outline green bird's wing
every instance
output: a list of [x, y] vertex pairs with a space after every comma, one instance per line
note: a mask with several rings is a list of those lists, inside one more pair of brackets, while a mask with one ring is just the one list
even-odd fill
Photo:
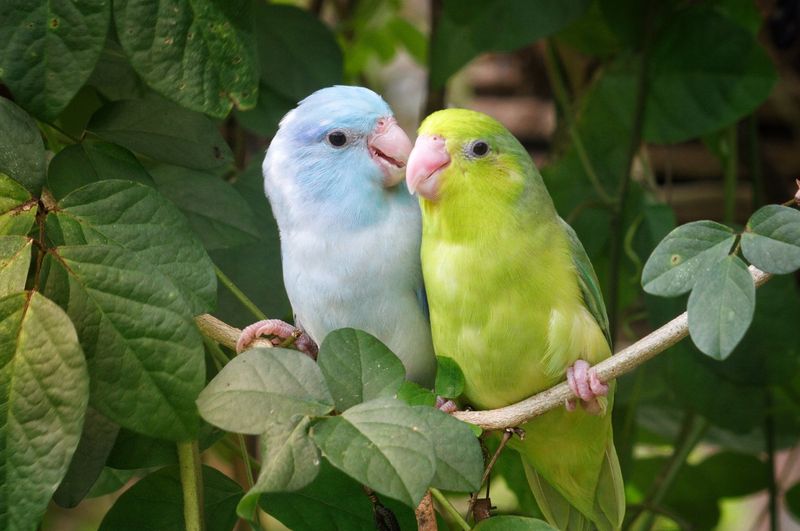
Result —
[[593, 267], [583, 246], [573, 228], [563, 219], [559, 218], [568, 237], [572, 257], [578, 276], [580, 288], [586, 305], [602, 330], [610, 347], [613, 344], [610, 335], [609, 322], [598, 280]]

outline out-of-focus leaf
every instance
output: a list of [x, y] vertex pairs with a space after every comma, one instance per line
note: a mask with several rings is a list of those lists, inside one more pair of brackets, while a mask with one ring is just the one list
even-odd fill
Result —
[[[0, 97], [0, 171], [23, 186], [27, 191], [37, 194], [45, 180], [45, 156], [44, 145], [38, 129], [32, 118], [23, 110], [6, 98]], [[3, 189], [8, 186], [2, 185]]]
[[140, 99], [146, 94], [147, 88], [132, 67], [120, 45], [114, 39], [108, 39], [102, 51], [88, 83], [96, 89], [102, 96], [111, 101], [126, 99]]
[[246, 111], [235, 110], [236, 121], [246, 128], [264, 137], [271, 137], [276, 133], [281, 118], [297, 104], [295, 99], [281, 94], [262, 81], [259, 84], [258, 100], [254, 108]]
[[642, 285], [648, 293], [663, 296], [676, 296], [690, 291], [700, 275], [726, 257], [730, 251], [736, 236], [733, 230], [726, 226], [712, 221], [696, 221], [678, 227], [668, 234], [658, 245], [648, 259], [642, 274]]
[[705, 5], [697, 5], [676, 13], [658, 35], [649, 54], [648, 63], [648, 91], [644, 129], [644, 138], [653, 142], [677, 142], [710, 133], [732, 123], [751, 112], [767, 98], [777, 78], [776, 71], [769, 58], [754, 36], [735, 22]]
[[491, 51], [511, 51], [533, 41], [556, 32], [581, 15], [589, 5], [589, 0], [541, 0], [537, 2], [516, 2], [512, 0], [493, 0], [489, 1], [473, 0], [445, 0], [439, 27], [431, 44], [432, 50], [430, 69], [431, 80], [435, 87], [442, 87], [449, 77], [480, 53]]
[[36, 527], [53, 493], [66, 472], [79, 441], [89, 394], [89, 381], [85, 361], [72, 322], [58, 306], [37, 292], [21, 292], [0, 298], [0, 497], [4, 509], [0, 513], [0, 529], [31, 529]]
[[787, 507], [796, 521], [800, 523], [800, 481], [786, 491], [784, 497]]
[[48, 188], [56, 199], [61, 199], [81, 186], [102, 180], [129, 180], [154, 187], [153, 179], [130, 151], [118, 145], [104, 142], [98, 142], [86, 141], [81, 143], [68, 146], [59, 152], [53, 159], [48, 168]]
[[542, 520], [519, 516], [496, 516], [484, 520], [478, 523], [473, 529], [476, 531], [555, 531], [557, 530]]
[[332, 411], [334, 404], [319, 368], [308, 356], [297, 351], [279, 348], [254, 348], [239, 355], [225, 366], [200, 394], [197, 403], [202, 416], [208, 422], [225, 430], [241, 433], [258, 434], [266, 432], [275, 421], [286, 420], [296, 415], [320, 416]]
[[[183, 506], [183, 494], [178, 467], [167, 467], [144, 477], [120, 497], [105, 516], [100, 526], [100, 531], [140, 531], [145, 529], [176, 530], [185, 529]], [[202, 465], [203, 513], [205, 517], [205, 528], [211, 531], [225, 531], [233, 528], [237, 519], [235, 509], [242, 492], [241, 488], [237, 483], [212, 467]]]
[[119, 470], [108, 467], [104, 467], [101, 472], [92, 488], [86, 496], [88, 498], [100, 497], [117, 491], [121, 488], [134, 477], [142, 473], [136, 470]]
[[800, 211], [779, 205], [768, 205], [761, 208], [752, 215], [747, 224], [747, 230], [742, 234], [741, 243], [743, 254], [752, 264], [767, 272], [777, 274], [788, 274], [800, 268]]
[[437, 356], [437, 369], [434, 388], [437, 395], [447, 398], [457, 398], [463, 391], [465, 382], [463, 373], [457, 363], [451, 358], [443, 356]]
[[48, 231], [57, 229], [66, 244], [89, 244], [112, 243], [133, 252], [145, 261], [154, 266], [174, 283], [194, 316], [209, 311], [214, 308], [216, 285], [216, 278], [211, 260], [177, 208], [152, 188], [128, 181], [102, 181], [88, 185], [69, 194], [58, 203], [59, 208], [54, 214], [59, 227], [54, 226], [48, 217]]
[[333, 331], [326, 336], [320, 348], [318, 362], [335, 402], [336, 410], [343, 411], [357, 404], [381, 397], [392, 397], [396, 395], [405, 376], [405, 369], [399, 358], [374, 336], [360, 330], [346, 328]]
[[188, 308], [169, 279], [132, 253], [111, 245], [58, 246], [45, 260], [49, 270], [45, 292], [63, 307], [74, 323], [87, 358], [91, 378], [92, 406], [121, 425], [149, 435], [177, 440], [194, 436], [199, 421], [194, 401], [203, 385], [205, 375], [202, 342]]
[[151, 87], [187, 108], [221, 118], [226, 116], [234, 105], [244, 109], [252, 107], [256, 102], [257, 74], [253, 46], [250, 3], [244, 0], [192, 2], [187, 0], [115, 0], [114, 5], [114, 18], [120, 42], [135, 69]]
[[21, 236], [0, 236], [0, 297], [4, 297], [13, 293], [20, 292], [24, 290], [31, 258], [32, 239]]
[[381, 398], [352, 407], [339, 416], [326, 418], [313, 425], [311, 434], [314, 440], [333, 465], [374, 490], [414, 507], [418, 504], [434, 476], [436, 464], [432, 441], [424, 432], [425, 419], [412, 408], [397, 400]]
[[208, 250], [229, 248], [257, 242], [260, 233], [257, 221], [249, 205], [237, 190], [217, 176], [209, 173], [175, 166], [159, 165], [150, 169], [159, 191], [176, 204], [186, 216], [192, 228]]
[[53, 499], [60, 507], [71, 508], [77, 506], [89, 492], [99, 477], [119, 431], [119, 426], [90, 406], [86, 411], [82, 434], [65, 476], [54, 494]]
[[110, 2], [103, 0], [94, 0], [54, 2], [43, 0], [7, 0], [0, 9], [0, 33], [4, 36], [0, 41], [0, 76], [13, 92], [17, 101], [34, 114], [47, 120], [55, 118], [66, 106], [89, 77], [102, 50], [108, 30], [110, 14]]
[[232, 160], [231, 150], [222, 138], [215, 123], [202, 114], [188, 110], [155, 95], [151, 94], [143, 99], [112, 102], [105, 105], [95, 113], [87, 127], [90, 131], [107, 141], [119, 144], [129, 149], [159, 161], [196, 169], [211, 169], [229, 165]]
[[689, 298], [687, 308], [690, 334], [695, 345], [704, 353], [716, 359], [725, 359], [745, 334], [752, 320], [755, 307], [755, 288], [753, 280], [745, 264], [736, 256], [730, 255], [706, 270], [698, 279]]

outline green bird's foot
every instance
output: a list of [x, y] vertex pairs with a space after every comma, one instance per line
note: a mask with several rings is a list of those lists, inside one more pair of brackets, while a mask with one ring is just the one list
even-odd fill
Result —
[[[585, 411], [591, 414], [598, 415], [602, 412], [602, 408], [598, 401], [598, 397], [606, 396], [608, 392], [608, 386], [600, 381], [594, 370], [586, 360], [577, 360], [573, 365], [567, 369], [567, 381], [570, 388], [581, 401], [581, 405]], [[565, 406], [568, 411], [573, 411], [576, 407], [576, 399], [571, 399], [566, 401]]]
[[288, 340], [294, 338], [293, 344], [300, 351], [304, 353], [313, 359], [316, 359], [318, 348], [315, 342], [300, 328], [291, 325], [281, 320], [275, 319], [259, 321], [248, 326], [243, 329], [236, 343], [236, 349], [237, 353], [241, 352], [247, 349], [254, 339], [261, 336], [273, 336], [270, 340], [272, 344], [277, 346], [282, 344]]

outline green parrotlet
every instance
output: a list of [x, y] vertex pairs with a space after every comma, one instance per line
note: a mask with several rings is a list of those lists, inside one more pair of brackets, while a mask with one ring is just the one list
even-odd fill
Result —
[[608, 321], [595, 272], [575, 232], [558, 215], [542, 179], [526, 150], [504, 126], [485, 114], [462, 109], [446, 109], [424, 119], [405, 174], [411, 192], [419, 194], [423, 221], [421, 256], [435, 351], [456, 361], [465, 375], [464, 399], [477, 408], [486, 409], [510, 405], [567, 379], [579, 400], [523, 424], [527, 437], [510, 443], [521, 455], [530, 487], [548, 522], [562, 530], [619, 530], [625, 511], [623, 484], [612, 434], [613, 385], [602, 384], [590, 367], [611, 355]]

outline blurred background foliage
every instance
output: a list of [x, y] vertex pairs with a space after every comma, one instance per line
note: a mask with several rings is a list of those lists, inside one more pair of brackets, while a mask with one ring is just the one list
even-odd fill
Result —
[[[675, 225], [702, 218], [741, 225], [757, 207], [791, 198], [800, 169], [800, 4], [785, 0], [316, 0], [287, 2], [183, 0], [58, 2], [3, 0], [0, 13], [0, 121], [21, 120], [18, 105], [34, 118], [46, 141], [50, 167], [32, 169], [18, 180], [35, 194], [45, 185], [57, 198], [95, 179], [124, 178], [153, 185], [182, 210], [219, 270], [271, 317], [290, 318], [290, 308], [282, 286], [278, 234], [262, 190], [260, 159], [282, 115], [313, 90], [336, 83], [365, 84], [385, 96], [410, 134], [426, 112], [451, 104], [484, 111], [504, 122], [529, 150], [542, 171], [560, 214], [576, 228], [601, 279], [618, 350], [684, 310], [686, 298], [666, 299], [643, 294], [640, 284], [641, 268], [654, 247]], [[620, 380], [614, 414], [616, 440], [627, 488], [631, 529], [788, 529], [800, 527], [800, 343], [797, 339], [800, 305], [795, 277], [776, 278], [758, 291], [754, 324], [736, 350], [722, 363], [702, 355], [687, 339]], [[172, 444], [122, 429], [87, 500], [62, 494], [49, 509], [44, 529], [93, 529], [129, 479], [176, 461]], [[493, 498], [502, 513], [537, 514], [533, 500], [510, 492], [524, 480], [513, 455], [505, 453], [492, 485]], [[151, 506], [117, 504], [102, 528], [118, 529], [126, 511], [159, 510], [156, 502], [175, 499], [176, 473], [167, 469], [148, 477]], [[255, 318], [223, 282], [214, 315], [238, 327]], [[217, 442], [204, 459], [244, 484], [243, 470], [228, 445]], [[12, 178], [16, 154], [28, 148], [24, 138], [0, 137], [0, 162]], [[287, 525], [303, 528], [296, 510], [275, 496], [264, 507]], [[207, 468], [207, 482], [221, 507], [230, 507], [228, 485]], [[143, 496], [134, 486], [125, 496]], [[209, 431], [207, 446], [220, 437]]]

